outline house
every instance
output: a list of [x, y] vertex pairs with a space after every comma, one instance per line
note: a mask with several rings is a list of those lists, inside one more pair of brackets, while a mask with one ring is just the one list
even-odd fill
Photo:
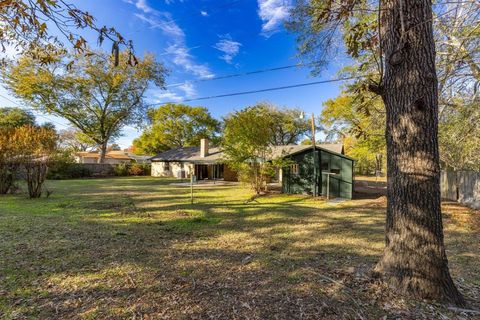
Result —
[[[354, 160], [344, 155], [343, 144], [320, 144], [314, 149], [312, 145], [294, 145], [276, 146], [272, 148], [272, 158], [285, 158], [293, 161], [290, 166], [279, 171], [277, 179], [281, 183], [283, 192], [292, 193], [323, 195], [329, 194], [333, 197], [351, 198], [353, 191], [353, 172]], [[162, 176], [182, 178], [186, 178], [193, 174], [200, 180], [209, 179], [223, 179], [229, 181], [237, 181], [237, 174], [224, 163], [224, 154], [219, 147], [209, 148], [208, 139], [202, 139], [200, 147], [189, 147], [172, 149], [151, 158], [152, 164], [152, 176], [160, 177]]]
[[210, 148], [209, 143], [207, 139], [201, 139], [201, 147], [188, 147], [172, 149], [151, 158], [152, 165], [151, 172], [152, 176], [159, 177], [163, 176], [168, 177], [186, 178], [193, 174], [196, 176], [198, 180], [211, 179], [209, 180], [222, 179], [228, 181], [236, 181], [237, 177], [236, 173], [223, 163], [223, 153], [220, 148], [216, 147]]
[[[109, 151], [105, 156], [105, 162], [103, 163], [110, 164], [118, 164], [134, 162], [141, 163], [149, 163], [151, 156], [143, 156], [135, 155], [131, 153], [123, 151]], [[76, 152], [74, 155], [75, 161], [78, 163], [84, 163], [86, 164], [97, 163], [100, 156], [100, 152]]]

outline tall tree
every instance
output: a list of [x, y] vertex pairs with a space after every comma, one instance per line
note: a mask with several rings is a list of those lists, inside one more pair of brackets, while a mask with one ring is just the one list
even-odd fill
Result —
[[209, 138], [214, 144], [218, 142], [218, 136], [220, 128], [220, 123], [212, 117], [206, 108], [202, 107], [192, 107], [187, 105], [177, 104], [167, 104], [155, 109], [149, 111], [148, 115], [150, 122], [150, 126], [144, 131], [140, 137], [133, 142], [137, 153], [153, 154], [174, 148], [193, 146], [199, 146], [201, 138]]
[[265, 115], [266, 119], [270, 120], [271, 141], [270, 142], [271, 145], [281, 145], [296, 144], [311, 130], [311, 126], [308, 120], [302, 118], [302, 112], [300, 109], [283, 107], [281, 108], [269, 103], [264, 102], [257, 105], [258, 110], [266, 114]]
[[[300, 2], [294, 11], [294, 18], [290, 26], [299, 33], [300, 53], [317, 57], [317, 68], [325, 62], [325, 51], [330, 48], [341, 26], [345, 32], [348, 51], [354, 57], [360, 55], [365, 48], [373, 48], [377, 54], [380, 72], [376, 78], [370, 78], [368, 85], [370, 90], [381, 96], [386, 108], [386, 128], [388, 180], [388, 196], [386, 226], [386, 244], [383, 256], [375, 269], [392, 288], [421, 298], [434, 299], [462, 305], [466, 302], [456, 288], [450, 275], [445, 251], [440, 201], [440, 172], [438, 138], [438, 81], [435, 64], [435, 50], [432, 3], [428, 0], [384, 0], [379, 3], [377, 20], [373, 27], [359, 13], [369, 13], [368, 1], [345, 0], [336, 2], [315, 0]], [[369, 35], [369, 29], [380, 31]]]
[[[121, 128], [126, 125], [139, 124], [144, 120], [148, 107], [144, 100], [144, 94], [151, 83], [163, 87], [164, 83], [165, 68], [150, 55], [137, 60], [137, 65], [133, 66], [128, 62], [130, 58], [129, 52], [121, 52], [120, 57], [120, 64], [116, 67], [116, 58], [100, 52], [94, 55], [84, 55], [78, 54], [58, 56], [54, 61], [45, 65], [27, 56], [22, 57], [19, 61], [10, 65], [4, 74], [5, 83], [10, 91], [28, 105], [38, 110], [65, 118], [85, 135], [99, 145], [101, 152], [99, 159], [100, 164], [104, 162], [108, 142], [120, 135]], [[68, 62], [73, 58], [77, 62], [73, 64]]]
[[222, 147], [224, 151], [226, 160], [230, 167], [238, 172], [240, 180], [249, 184], [258, 196], [266, 186], [268, 176], [272, 174], [272, 165], [269, 161], [272, 156], [272, 144], [271, 144], [273, 132], [271, 129], [271, 119], [265, 115], [265, 110], [264, 105], [260, 105], [249, 107], [233, 113], [227, 116], [224, 120], [224, 132], [222, 142]]
[[0, 108], [0, 128], [13, 128], [22, 126], [26, 125], [35, 126], [35, 117], [30, 111], [24, 110], [20, 108], [11, 108], [7, 107], [5, 108]]

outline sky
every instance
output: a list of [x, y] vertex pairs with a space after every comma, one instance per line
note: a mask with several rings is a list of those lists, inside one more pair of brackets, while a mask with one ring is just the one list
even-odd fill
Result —
[[[133, 40], [137, 56], [150, 52], [169, 69], [169, 73], [166, 79], [166, 89], [152, 87], [147, 91], [146, 100], [150, 103], [180, 102], [189, 99], [298, 84], [335, 78], [345, 60], [340, 57], [334, 57], [326, 69], [317, 77], [312, 77], [310, 69], [298, 67], [219, 80], [211, 80], [216, 77], [299, 64], [301, 60], [297, 56], [295, 35], [285, 30], [284, 26], [293, 0], [91, 0], [76, 1], [78, 7], [91, 13], [99, 25], [114, 26], [125, 38]], [[231, 112], [259, 102], [270, 102], [279, 106], [300, 108], [307, 113], [320, 114], [323, 102], [338, 95], [342, 83], [331, 83], [283, 90], [188, 102], [185, 104], [207, 107], [214, 117], [219, 119]], [[130, 146], [133, 140], [142, 132], [129, 126], [123, 129], [123, 136], [116, 141], [123, 148]], [[36, 113], [38, 122], [52, 121], [59, 130], [69, 125], [64, 119]], [[9, 97], [8, 101], [0, 96], [0, 106], [13, 106], [12, 99], [2, 88], [0, 94]], [[96, 35], [88, 31], [85, 37], [95, 46]]]

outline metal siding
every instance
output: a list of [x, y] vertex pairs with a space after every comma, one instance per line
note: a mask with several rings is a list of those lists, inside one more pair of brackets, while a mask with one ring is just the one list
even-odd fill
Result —
[[[353, 167], [353, 161], [340, 155], [334, 154], [320, 149], [319, 157], [316, 181], [316, 185], [322, 195], [326, 195], [326, 175], [320, 172], [330, 172], [331, 169], [340, 169], [340, 174], [330, 176], [330, 195], [333, 197], [352, 198]], [[283, 192], [288, 193], [312, 193], [313, 178], [313, 153], [309, 149], [304, 152], [292, 156], [289, 158], [299, 165], [300, 173], [297, 175], [292, 174], [289, 167], [284, 169], [284, 179], [282, 183]]]

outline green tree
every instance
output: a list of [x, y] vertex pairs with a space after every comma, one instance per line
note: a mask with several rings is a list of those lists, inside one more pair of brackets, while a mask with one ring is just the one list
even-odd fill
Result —
[[[431, 0], [385, 0], [378, 3], [378, 10], [372, 10], [368, 1], [344, 1], [334, 2], [314, 0], [298, 2], [290, 27], [298, 33], [299, 53], [314, 61], [314, 71], [319, 71], [326, 63], [328, 55], [332, 53], [333, 43], [339, 32], [343, 33], [348, 54], [354, 58], [370, 52], [378, 67], [378, 74], [368, 74], [362, 86], [379, 95], [385, 106], [386, 115], [387, 169], [388, 178], [386, 228], [386, 244], [384, 253], [376, 268], [377, 273], [392, 287], [402, 292], [429, 299], [435, 299], [459, 305], [466, 304], [450, 276], [444, 242], [440, 201], [440, 168], [438, 138], [438, 81], [435, 63], [435, 42], [433, 28], [433, 12]], [[376, 19], [365, 19], [368, 13], [375, 15]]]
[[266, 189], [268, 177], [273, 175], [276, 168], [284, 165], [280, 159], [272, 159], [272, 147], [273, 135], [271, 119], [265, 115], [265, 106], [261, 104], [256, 106], [246, 108], [228, 115], [224, 120], [224, 133], [222, 143], [226, 161], [230, 167], [238, 172], [240, 180], [249, 184], [257, 195]]
[[[161, 64], [155, 61], [152, 55], [146, 55], [143, 59], [139, 59], [136, 66], [132, 66], [128, 63], [129, 53], [124, 51], [120, 55], [120, 64], [115, 66], [115, 58], [101, 52], [94, 55], [82, 55], [78, 54], [58, 56], [53, 62], [45, 65], [27, 56], [22, 57], [19, 61], [9, 66], [4, 74], [4, 78], [8, 89], [17, 97], [33, 108], [49, 114], [57, 115], [66, 119], [83, 134], [97, 144], [101, 149], [100, 163], [104, 162], [108, 142], [118, 137], [123, 126], [139, 124], [144, 120], [148, 107], [144, 100], [144, 95], [151, 82], [162, 87], [164, 83], [165, 68]], [[73, 59], [77, 62], [75, 64], [67, 63]]]
[[261, 113], [262, 111], [270, 122], [271, 139], [270, 144], [273, 145], [280, 145], [297, 144], [311, 130], [311, 126], [308, 120], [302, 118], [302, 112], [300, 109], [290, 108], [280, 108], [270, 103], [259, 103], [257, 107]]
[[368, 99], [367, 105], [357, 99], [357, 96], [345, 90], [337, 98], [328, 100], [324, 104], [321, 118], [328, 136], [344, 141], [346, 148], [346, 154], [356, 159], [356, 168], [359, 169], [360, 173], [369, 174], [373, 172], [381, 172], [386, 151], [386, 143], [384, 135], [385, 127], [385, 113], [380, 111], [383, 107], [383, 103], [378, 99]]
[[12, 108], [7, 107], [5, 108], [0, 108], [0, 128], [11, 128], [20, 127], [26, 125], [35, 126], [35, 116], [29, 111], [20, 108], [16, 108], [12, 107]]
[[444, 165], [447, 169], [460, 170], [469, 170], [480, 171], [480, 130], [479, 126], [480, 118], [480, 98], [473, 100], [472, 104], [467, 104], [464, 98], [459, 98], [466, 104], [453, 104], [444, 110], [440, 118], [439, 129], [440, 151], [440, 157]]
[[110, 151], [120, 151], [122, 150], [120, 146], [116, 143], [114, 143], [112, 144], [106, 148]]
[[199, 146], [201, 138], [209, 138], [214, 144], [218, 142], [218, 135], [220, 128], [220, 123], [212, 117], [206, 108], [202, 107], [195, 107], [179, 104], [167, 104], [148, 112], [150, 124], [139, 138], [135, 139], [133, 143], [137, 153], [149, 154], [153, 154], [174, 148], [193, 146]]

